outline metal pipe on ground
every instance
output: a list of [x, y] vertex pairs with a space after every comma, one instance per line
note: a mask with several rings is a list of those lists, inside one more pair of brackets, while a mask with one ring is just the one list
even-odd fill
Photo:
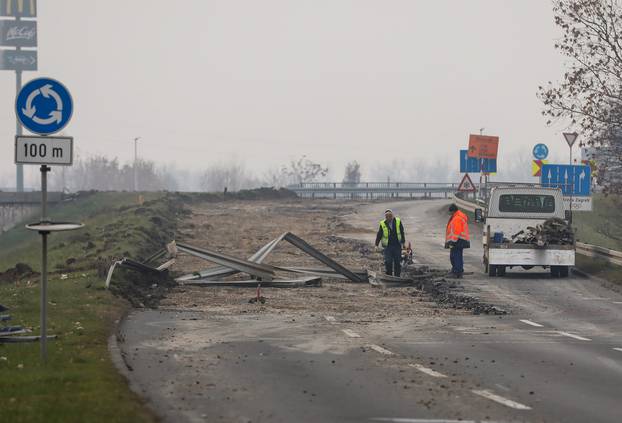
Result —
[[321, 277], [307, 277], [309, 278], [291, 279], [275, 279], [271, 281], [244, 280], [242, 281], [204, 281], [206, 280], [198, 281], [189, 281], [185, 283], [185, 285], [209, 287], [243, 287], [254, 288], [260, 285], [263, 288], [297, 288], [321, 286]]

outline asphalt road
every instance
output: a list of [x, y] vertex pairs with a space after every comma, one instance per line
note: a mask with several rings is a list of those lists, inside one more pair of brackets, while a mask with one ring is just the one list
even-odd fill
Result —
[[[454, 315], [448, 318], [379, 319], [363, 322], [350, 319], [347, 313], [328, 315], [315, 314], [312, 307], [303, 316], [286, 314], [222, 316], [184, 311], [136, 311], [122, 324], [122, 347], [134, 387], [146, 396], [165, 421], [282, 422], [342, 422], [357, 421], [430, 422], [473, 421], [520, 422], [622, 422], [622, 296], [599, 281], [577, 277], [561, 280], [536, 271], [509, 271], [506, 278], [489, 278], [482, 274], [478, 232], [474, 227], [474, 247], [465, 254], [467, 269], [476, 273], [462, 281], [468, 293], [509, 311], [506, 316]], [[444, 213], [445, 201], [403, 202], [390, 205], [405, 222], [408, 239], [413, 233], [416, 261], [447, 267], [448, 253], [442, 249], [444, 228], [448, 216]], [[379, 220], [386, 204], [361, 209], [348, 221], [361, 227]]]

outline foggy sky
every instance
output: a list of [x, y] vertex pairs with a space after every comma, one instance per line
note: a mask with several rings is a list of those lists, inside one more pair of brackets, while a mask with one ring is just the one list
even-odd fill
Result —
[[[39, 0], [39, 72], [26, 72], [25, 80], [47, 75], [66, 83], [76, 102], [73, 119], [64, 133], [74, 136], [78, 153], [117, 156], [124, 162], [133, 158], [133, 137], [141, 136], [140, 156], [190, 169], [200, 169], [212, 163], [237, 158], [251, 168], [263, 169], [303, 155], [339, 168], [347, 161], [357, 159], [368, 169], [380, 160], [447, 157], [457, 161], [458, 149], [467, 145], [468, 134], [485, 127], [485, 133], [500, 136], [502, 163], [520, 148], [528, 152], [536, 142], [547, 142], [555, 154], [568, 151], [560, 134], [563, 127], [547, 128], [535, 93], [539, 84], [562, 77], [563, 59], [552, 47], [558, 34], [553, 24], [551, 6], [548, 0], [338, 0], [186, 1], [142, 0], [123, 1]], [[0, 71], [0, 138], [0, 174], [13, 169], [15, 74]]]

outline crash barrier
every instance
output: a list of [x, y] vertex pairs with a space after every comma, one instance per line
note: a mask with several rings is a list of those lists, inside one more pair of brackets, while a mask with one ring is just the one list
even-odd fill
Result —
[[576, 250], [579, 254], [600, 259], [616, 265], [622, 266], [622, 252], [605, 248], [603, 247], [577, 242], [576, 245]]
[[[366, 269], [349, 269], [327, 256], [304, 240], [288, 231], [266, 244], [246, 260], [216, 251], [173, 241], [141, 263], [128, 258], [115, 261], [109, 268], [106, 283], [106, 289], [110, 286], [114, 271], [118, 266], [150, 276], [156, 276], [166, 273], [173, 264], [180, 253], [203, 259], [216, 265], [203, 270], [177, 277], [175, 281], [184, 285], [208, 287], [260, 287], [289, 288], [321, 286], [322, 278], [347, 280], [358, 283], [369, 283], [376, 287], [392, 287], [407, 286], [413, 283], [415, 279], [428, 278], [438, 275], [436, 271], [418, 269], [417, 275], [406, 278], [395, 277], [370, 272]], [[270, 265], [262, 263], [281, 241], [287, 242], [327, 266], [322, 268]], [[252, 279], [236, 280], [226, 280], [226, 278], [240, 273], [250, 275]], [[403, 267], [412, 264], [412, 256], [405, 255]], [[280, 272], [301, 275], [297, 278], [279, 276]], [[157, 261], [169, 260], [156, 267], [153, 263]]]
[[412, 198], [419, 196], [426, 198], [432, 198], [433, 195], [441, 196], [447, 198], [456, 191], [457, 184], [453, 183], [420, 183], [398, 182], [362, 182], [358, 183], [320, 182], [310, 182], [308, 183], [300, 183], [287, 186], [288, 190], [292, 191], [302, 198], [330, 198], [361, 199]]
[[[622, 252], [594, 245], [578, 242], [576, 244], [576, 251], [577, 253], [585, 256], [592, 257], [617, 265], [622, 266]], [[475, 209], [482, 208], [482, 206], [466, 200], [456, 197], [454, 201], [457, 206], [465, 211], [474, 212]]]

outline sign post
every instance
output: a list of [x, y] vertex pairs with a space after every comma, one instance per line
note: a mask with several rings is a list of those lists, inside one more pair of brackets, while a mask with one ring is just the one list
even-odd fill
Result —
[[[40, 342], [41, 358], [43, 362], [47, 362], [47, 327], [48, 237], [51, 232], [74, 230], [85, 226], [80, 223], [55, 223], [48, 217], [47, 204], [47, 180], [48, 172], [52, 170], [48, 165], [70, 166], [73, 162], [73, 137], [55, 137], [47, 136], [63, 129], [71, 119], [73, 111], [73, 101], [66, 87], [56, 80], [45, 78], [40, 78], [28, 82], [18, 93], [15, 103], [15, 107], [18, 124], [18, 130], [15, 139], [15, 163], [20, 166], [24, 164], [35, 165], [40, 165], [41, 177], [41, 217], [39, 222], [27, 225], [27, 229], [37, 231], [41, 236], [42, 242], [41, 261], [40, 308]], [[31, 132], [44, 136], [22, 136], [20, 123]]]
[[[484, 200], [487, 200], [488, 192], [487, 188], [489, 175], [483, 168], [484, 164], [483, 160], [487, 159], [496, 161], [498, 154], [499, 137], [483, 135], [484, 128], [482, 128], [479, 135], [470, 134], [469, 138], [468, 157], [477, 158], [480, 162], [480, 197], [484, 197]], [[484, 196], [481, 195], [482, 175], [484, 178]]]
[[[16, 94], [20, 92], [22, 85], [22, 71], [36, 71], [38, 66], [37, 50], [23, 50], [23, 48], [37, 48], [37, 24], [35, 20], [23, 20], [21, 18], [32, 19], [37, 17], [37, 7], [36, 0], [0, 0], [0, 17], [15, 18], [1, 21], [0, 28], [0, 46], [15, 48], [11, 49], [0, 50], [0, 70], [8, 70], [15, 71], [16, 77]], [[24, 188], [23, 171], [23, 164], [16, 164], [16, 191], [23, 192]], [[22, 127], [18, 118], [16, 121], [16, 135], [22, 135]]]
[[[569, 147], [569, 165], [571, 166], [573, 165], [572, 158], [572, 149], [578, 137], [578, 133], [574, 132], [575, 133], [563, 133], [563, 135]], [[572, 220], [572, 207], [573, 203], [572, 194], [570, 196], [570, 207], [569, 209], [571, 222]]]

